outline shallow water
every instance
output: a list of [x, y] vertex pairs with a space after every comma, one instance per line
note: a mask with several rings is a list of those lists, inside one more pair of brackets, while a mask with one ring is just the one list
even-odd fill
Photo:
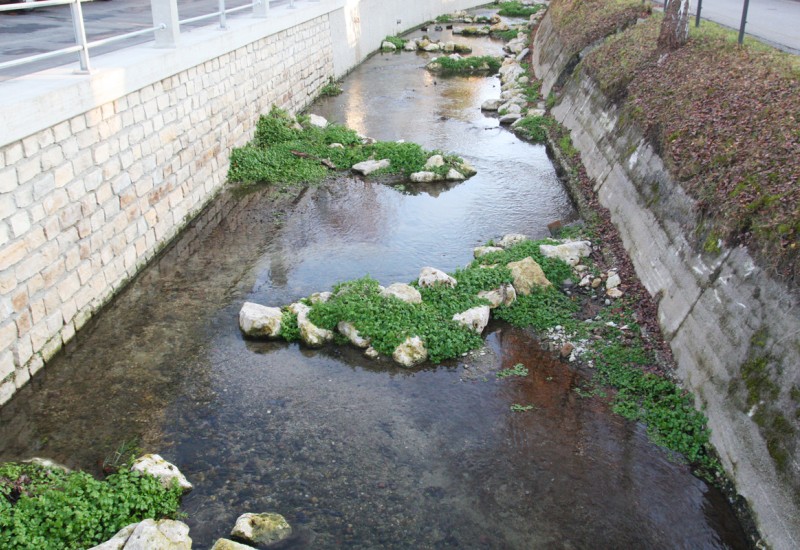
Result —
[[[528, 333], [497, 322], [487, 329], [486, 348], [445, 365], [403, 370], [386, 361], [369, 361], [353, 348], [306, 349], [277, 342], [244, 341], [235, 318], [245, 299], [278, 306], [368, 272], [383, 284], [411, 280], [425, 264], [451, 270], [470, 261], [472, 247], [511, 231], [542, 237], [549, 222], [576, 216], [543, 148], [519, 141], [478, 110], [482, 100], [500, 93], [496, 78], [435, 78], [423, 71], [425, 56], [406, 53], [374, 57], [346, 78], [344, 95], [323, 100], [309, 109], [380, 139], [404, 139], [463, 155], [477, 167], [479, 175], [451, 188], [411, 194], [346, 176], [275, 204], [275, 192], [261, 189], [248, 193], [225, 193], [66, 350], [0, 411], [0, 460], [47, 456], [76, 467], [92, 468], [124, 441], [134, 441], [176, 463], [195, 485], [183, 506], [196, 548], [208, 548], [246, 511], [283, 513], [295, 528], [290, 548], [630, 548], [746, 548], [744, 536], [723, 497], [647, 440], [642, 427], [617, 417], [598, 399], [583, 399], [574, 391], [588, 374], [551, 358]], [[495, 371], [520, 363], [530, 368], [527, 378], [497, 379]], [[474, 38], [476, 53], [499, 51], [499, 43]], [[509, 409], [514, 403], [535, 405], [532, 411], [516, 414]]]

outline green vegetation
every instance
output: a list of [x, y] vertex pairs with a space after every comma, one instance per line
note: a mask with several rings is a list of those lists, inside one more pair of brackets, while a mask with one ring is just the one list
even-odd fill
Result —
[[509, 28], [508, 30], [502, 31], [491, 31], [491, 35], [497, 38], [499, 38], [506, 42], [510, 41], [516, 38], [520, 32], [524, 32], [526, 31], [516, 28]]
[[496, 73], [499, 69], [502, 61], [499, 57], [489, 56], [481, 56], [465, 57], [458, 59], [453, 59], [446, 57], [440, 57], [428, 64], [427, 68], [434, 72], [440, 72], [446, 74], [472, 74], [478, 72]]
[[503, 378], [511, 376], [518, 376], [523, 377], [528, 375], [529, 373], [528, 369], [521, 363], [516, 363], [513, 367], [506, 369], [502, 369], [496, 373], [498, 378]]
[[408, 40], [406, 40], [396, 36], [386, 36], [383, 40], [392, 44], [399, 50], [403, 48]]
[[796, 188], [796, 176], [800, 171], [800, 132], [788, 130], [797, 128], [800, 112], [796, 91], [800, 73], [798, 58], [753, 41], [738, 46], [736, 33], [707, 22], [699, 28], [692, 27], [687, 44], [661, 61], [656, 45], [661, 17], [654, 17], [611, 38], [588, 55], [581, 65], [606, 94], [621, 105], [623, 117], [640, 127], [681, 186], [697, 201], [704, 222], [716, 239], [705, 243], [716, 249], [717, 239], [729, 245], [746, 244], [762, 265], [780, 276], [791, 285], [796, 285], [800, 277], [800, 197]]
[[340, 95], [343, 91], [339, 83], [335, 81], [331, 78], [329, 82], [321, 88], [319, 95], [322, 97], [332, 97]]
[[436, 17], [435, 20], [436, 23], [449, 23], [453, 21], [453, 16], [450, 14], [444, 14]]
[[553, 119], [543, 116], [526, 116], [518, 121], [514, 127], [515, 131], [522, 137], [534, 143], [544, 143], [547, 139], [547, 128], [553, 124]]
[[[235, 182], [289, 185], [304, 182], [308, 183], [319, 182], [328, 176], [333, 169], [344, 170], [350, 169], [354, 164], [370, 159], [390, 159], [391, 165], [376, 174], [399, 174], [407, 176], [413, 172], [422, 170], [428, 157], [442, 152], [425, 150], [417, 144], [388, 142], [362, 143], [362, 138], [355, 132], [341, 125], [329, 124], [325, 129], [311, 125], [301, 116], [297, 121], [282, 110], [273, 108], [269, 114], [260, 116], [253, 141], [246, 146], [232, 150], [228, 179]], [[452, 167], [457, 167], [464, 161], [455, 155], [443, 155], [446, 164], [433, 170], [444, 175]], [[330, 147], [338, 143], [343, 147]]]
[[499, 8], [498, 15], [510, 17], [522, 17], [527, 18], [536, 13], [543, 7], [542, 5], [526, 6], [517, 1], [508, 1], [499, 3]]
[[157, 478], [123, 469], [100, 482], [84, 472], [67, 473], [57, 468], [47, 468], [32, 464], [0, 463], [0, 547], [7, 549], [29, 549], [46, 550], [79, 549], [94, 546], [112, 537], [121, 527], [149, 518], [173, 517], [178, 509], [181, 493], [180, 488], [164, 489]]
[[510, 410], [514, 412], [526, 412], [531, 410], [534, 409], [534, 405], [524, 405], [516, 404], [516, 403], [511, 405]]

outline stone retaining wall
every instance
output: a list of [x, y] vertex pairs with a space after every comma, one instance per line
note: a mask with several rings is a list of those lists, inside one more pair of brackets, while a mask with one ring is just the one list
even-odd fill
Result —
[[608, 209], [645, 288], [658, 300], [659, 323], [671, 346], [682, 382], [696, 395], [697, 405], [707, 413], [714, 443], [724, 467], [750, 505], [763, 537], [772, 548], [800, 548], [800, 465], [797, 458], [800, 445], [798, 418], [800, 387], [800, 305], [788, 288], [757, 266], [744, 247], [706, 252], [700, 239], [702, 224], [692, 200], [672, 178], [657, 154], [641, 134], [580, 70], [564, 80], [568, 62], [546, 15], [535, 41], [535, 70], [551, 86], [560, 79], [565, 82], [557, 105], [553, 110], [554, 117], [571, 131], [571, 136], [602, 205]]

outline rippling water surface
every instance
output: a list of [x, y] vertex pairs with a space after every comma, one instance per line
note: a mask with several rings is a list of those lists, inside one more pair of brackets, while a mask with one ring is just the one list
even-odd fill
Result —
[[[449, 270], [470, 261], [472, 247], [511, 231], [542, 237], [549, 221], [574, 219], [575, 213], [542, 147], [521, 142], [480, 113], [479, 103], [500, 93], [497, 78], [440, 78], [423, 71], [425, 54], [375, 55], [345, 79], [343, 95], [319, 101], [310, 110], [380, 139], [403, 139], [466, 156], [480, 172], [457, 186], [406, 192], [346, 176], [287, 200], [268, 190], [224, 194], [62, 354], [0, 411], [0, 460], [46, 456], [90, 470], [124, 441], [136, 441], [176, 463], [196, 486], [183, 502], [196, 548], [209, 548], [244, 511], [276, 511], [296, 527], [289, 547], [308, 548], [746, 548], [742, 533], [723, 497], [648, 441], [642, 427], [617, 417], [598, 399], [581, 399], [574, 390], [588, 375], [541, 352], [532, 335], [497, 322], [487, 329], [486, 349], [443, 365], [403, 370], [386, 361], [369, 361], [353, 348], [306, 349], [281, 343], [244, 341], [237, 328], [236, 315], [245, 299], [278, 306], [368, 272], [384, 284], [412, 280], [425, 264]], [[494, 372], [518, 363], [528, 366], [529, 377], [498, 380]], [[476, 53], [499, 53], [500, 44], [487, 39], [472, 39]], [[535, 405], [529, 413], [510, 412], [513, 403]]]

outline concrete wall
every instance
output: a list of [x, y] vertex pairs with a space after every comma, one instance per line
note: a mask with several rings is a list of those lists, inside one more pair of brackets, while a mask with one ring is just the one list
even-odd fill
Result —
[[[724, 466], [751, 507], [763, 537], [774, 548], [800, 548], [800, 465], [797, 458], [800, 445], [798, 416], [800, 387], [800, 309], [796, 295], [757, 266], [744, 248], [724, 249], [714, 253], [704, 252], [702, 220], [697, 217], [693, 200], [676, 184], [638, 128], [632, 126], [579, 69], [566, 81], [553, 116], [568, 128], [603, 207], [607, 207], [644, 286], [659, 302], [659, 322], [674, 354], [681, 380], [696, 396], [697, 404], [708, 415], [714, 445]], [[535, 70], [551, 85], [559, 79], [568, 61], [546, 16], [535, 42]]]
[[474, 0], [324, 0], [320, 2], [297, 1], [298, 9], [272, 8], [267, 19], [230, 18], [226, 32], [212, 26], [182, 34], [177, 49], [157, 49], [147, 44], [92, 58], [93, 74], [76, 76], [68, 66], [1, 83], [0, 124], [0, 405], [8, 401], [95, 313], [196, 215], [225, 184], [229, 152], [251, 139], [257, 117], [275, 104], [295, 113], [307, 106], [330, 77], [343, 75], [378, 47], [382, 38], [418, 24], [438, 14], [470, 6]]

